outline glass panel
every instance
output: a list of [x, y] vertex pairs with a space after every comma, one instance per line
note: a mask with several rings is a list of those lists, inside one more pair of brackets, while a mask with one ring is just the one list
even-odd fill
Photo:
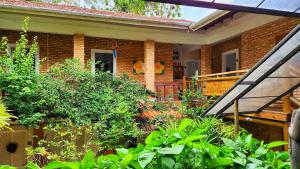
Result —
[[299, 52], [294, 56], [282, 66], [270, 75], [270, 77], [291, 77], [300, 78], [300, 52]]
[[250, 86], [248, 85], [239, 85], [236, 87], [227, 95], [218, 103], [207, 113], [210, 114], [217, 114], [223, 107], [227, 105], [236, 97], [242, 92]]
[[[275, 99], [275, 97], [270, 97], [266, 98], [256, 98], [240, 99], [239, 102], [239, 113], [244, 113], [255, 112], [263, 106]], [[228, 113], [233, 113], [233, 106], [231, 106], [224, 112], [225, 114]]]
[[299, 31], [293, 36], [282, 46], [268, 59], [255, 70], [243, 81], [255, 81], [268, 71], [271, 68], [280, 61], [290, 52], [299, 45], [300, 37], [300, 33]]
[[250, 91], [243, 97], [242, 98], [252, 97], [256, 97], [275, 96], [279, 96], [298, 84], [299, 84], [300, 80], [300, 78], [267, 78], [264, 80], [255, 87]]
[[215, 3], [219, 3], [230, 4], [235, 5], [246, 6], [255, 7], [259, 5], [262, 0], [215, 0]]
[[298, 0], [266, 0], [258, 7], [261, 8], [270, 9], [286, 11], [294, 12], [300, 5], [300, 1]]

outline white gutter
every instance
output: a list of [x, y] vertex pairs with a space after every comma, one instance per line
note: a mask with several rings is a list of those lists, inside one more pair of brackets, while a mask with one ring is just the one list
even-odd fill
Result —
[[207, 25], [217, 19], [225, 15], [231, 11], [216, 10], [218, 11], [216, 11], [202, 19], [196, 22], [191, 24], [189, 27], [190, 30], [195, 31], [196, 31], [201, 28]]

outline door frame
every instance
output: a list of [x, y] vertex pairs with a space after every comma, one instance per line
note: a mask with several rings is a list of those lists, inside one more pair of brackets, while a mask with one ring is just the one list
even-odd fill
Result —
[[237, 47], [236, 49], [230, 50], [222, 53], [222, 72], [225, 72], [226, 70], [225, 63], [226, 65], [225, 61], [226, 61], [225, 59], [226, 55], [233, 53], [237, 54], [236, 55], [236, 70], [239, 70], [239, 50]]
[[[96, 49], [92, 49], [91, 52], [91, 70], [92, 74], [95, 74], [95, 54], [98, 53], [105, 53], [114, 55], [113, 54], [113, 50], [108, 50]], [[117, 71], [117, 58], [113, 56], [113, 75], [115, 75]]]

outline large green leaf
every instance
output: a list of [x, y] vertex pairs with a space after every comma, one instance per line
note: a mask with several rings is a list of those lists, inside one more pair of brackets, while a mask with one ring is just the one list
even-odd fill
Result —
[[182, 131], [187, 127], [193, 124], [193, 120], [189, 119], [183, 119], [180, 124], [178, 128], [179, 131]]
[[81, 167], [85, 169], [93, 169], [96, 165], [95, 159], [95, 155], [90, 149], [85, 155], [82, 161], [81, 162]]
[[172, 158], [168, 157], [162, 157], [161, 159], [162, 169], [173, 169], [175, 164], [175, 162]]
[[0, 169], [15, 169], [17, 168], [12, 166], [6, 165], [0, 165]]
[[285, 145], [288, 144], [287, 142], [283, 141], [274, 141], [276, 142], [272, 142], [267, 145], [267, 148], [270, 148], [268, 149], [272, 148]]
[[217, 159], [216, 157], [213, 167], [228, 166], [232, 165], [233, 164], [233, 160], [231, 158], [225, 157], [218, 157]]
[[162, 148], [158, 150], [158, 153], [163, 154], [180, 154], [184, 148], [184, 145], [177, 145], [171, 148], [166, 147], [168, 148]]
[[163, 143], [163, 140], [160, 138], [162, 137], [161, 132], [157, 131], [152, 132], [150, 135], [149, 134], [145, 140], [146, 145], [148, 145], [152, 147], [159, 146]]
[[151, 162], [154, 157], [156, 153], [147, 151], [145, 152], [140, 153], [139, 158], [138, 156], [138, 161], [141, 167], [144, 168]]
[[131, 154], [127, 154], [122, 160], [120, 164], [121, 164], [122, 168], [126, 168], [129, 164], [133, 158], [133, 155]]

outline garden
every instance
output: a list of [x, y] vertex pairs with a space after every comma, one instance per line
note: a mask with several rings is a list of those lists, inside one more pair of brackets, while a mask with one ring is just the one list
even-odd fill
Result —
[[[8, 126], [12, 122], [18, 123], [30, 128], [43, 128], [44, 137], [35, 139], [34, 144], [26, 148], [27, 156], [26, 168], [33, 169], [43, 168], [48, 169], [90, 169], [94, 168], [123, 169], [207, 169], [211, 168], [222, 169], [238, 168], [245, 169], [290, 169], [290, 160], [288, 152], [276, 151], [272, 148], [288, 144], [285, 142], [279, 141], [268, 143], [253, 138], [251, 134], [243, 129], [235, 136], [233, 125], [215, 117], [202, 117], [202, 112], [213, 102], [214, 98], [205, 98], [201, 93], [187, 90], [183, 92], [181, 105], [167, 105], [153, 101], [152, 93], [146, 90], [143, 86], [124, 75], [120, 77], [115, 77], [110, 73], [99, 70], [94, 75], [87, 70], [82, 70], [78, 60], [68, 59], [64, 62], [53, 65], [48, 72], [38, 74], [33, 70], [34, 58], [38, 50], [37, 37], [30, 42], [27, 37], [28, 23], [28, 18], [26, 17], [14, 53], [7, 52], [8, 38], [2, 37], [0, 48], [0, 90], [1, 94], [0, 111], [0, 130], [13, 130]], [[153, 119], [144, 119], [151, 125], [155, 126], [155, 130], [146, 133], [140, 124], [144, 112], [155, 111], [162, 112]], [[0, 164], [0, 168], [14, 168], [16, 167]], [[202, 102], [201, 106], [193, 104], [196, 99]], [[169, 111], [176, 111], [179, 116], [175, 116]], [[29, 51], [27, 46], [31, 46]]]

